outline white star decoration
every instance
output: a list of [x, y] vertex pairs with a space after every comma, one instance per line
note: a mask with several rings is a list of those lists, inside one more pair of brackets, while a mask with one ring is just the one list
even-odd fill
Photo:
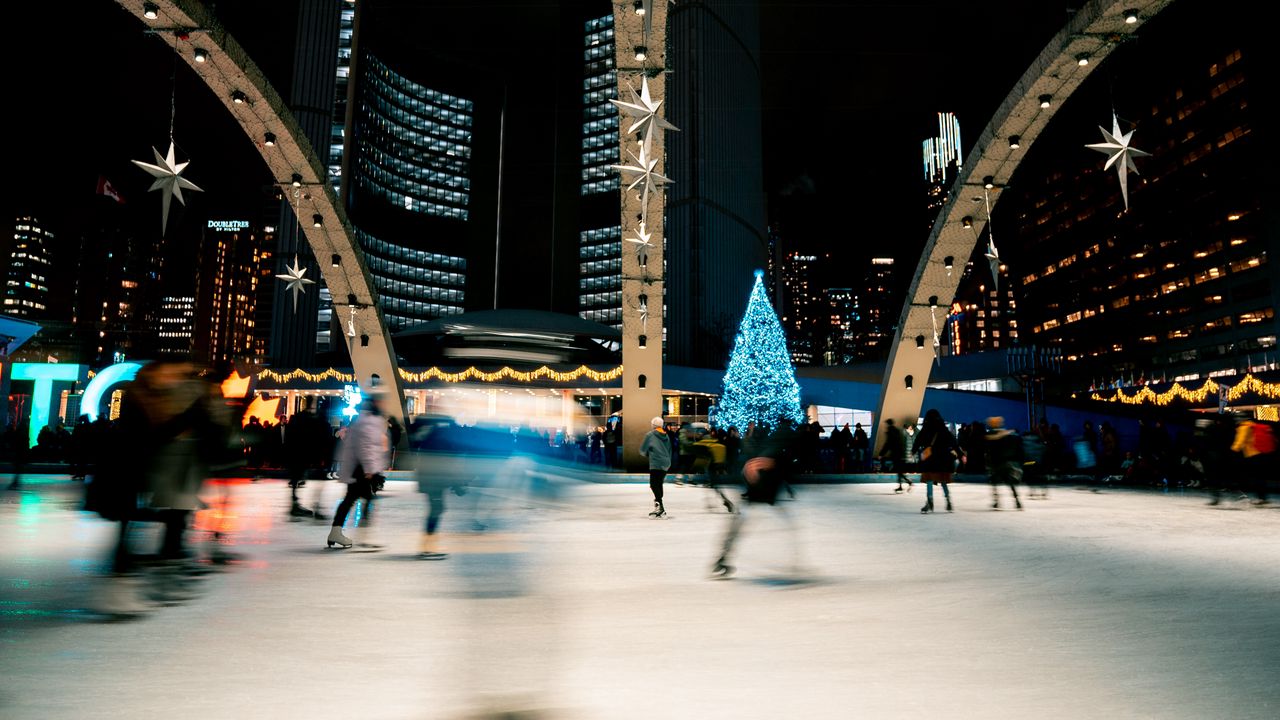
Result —
[[1098, 127], [1107, 142], [1085, 145], [1087, 147], [1109, 155], [1104, 170], [1115, 164], [1117, 169], [1126, 211], [1129, 206], [1127, 184], [1127, 173], [1131, 171], [1137, 173], [1138, 171], [1133, 161], [1134, 157], [1151, 156], [1149, 153], [1130, 147], [1129, 143], [1135, 131], [1131, 130], [1126, 135], [1120, 132], [1118, 119], [1113, 112], [1113, 130], [1109, 134], [1104, 128]]
[[610, 100], [618, 109], [627, 115], [636, 118], [627, 131], [628, 135], [640, 131], [644, 133], [644, 140], [643, 144], [646, 151], [650, 150], [652, 143], [652, 133], [655, 127], [660, 130], [679, 130], [658, 113], [664, 100], [653, 101], [648, 86], [647, 75], [642, 80], [642, 91], [638, 94], [631, 88], [633, 102], [628, 102], [617, 100]]
[[998, 290], [999, 276], [999, 268], [1002, 262], [1000, 258], [996, 247], [993, 242], [989, 242], [987, 251], [985, 255], [989, 262], [993, 281], [993, 287]]
[[627, 190], [633, 190], [643, 182], [644, 187], [641, 196], [642, 204], [641, 208], [642, 220], [647, 218], [648, 199], [651, 189], [660, 185], [671, 183], [670, 179], [654, 171], [658, 159], [649, 159], [648, 150], [642, 143], [638, 157], [628, 150], [628, 154], [635, 160], [636, 165], [612, 165], [611, 169], [617, 170], [622, 173], [625, 181], [631, 180]]
[[204, 192], [201, 188], [180, 175], [189, 162], [175, 163], [175, 147], [172, 139], [167, 155], [163, 158], [153, 146], [156, 164], [133, 160], [132, 162], [156, 178], [148, 191], [162, 190], [162, 235], [167, 228], [167, 222], [172, 196], [185, 205], [185, 201], [182, 194], [183, 189]]
[[647, 265], [647, 249], [654, 247], [650, 239], [654, 233], [646, 232], [646, 224], [642, 220], [639, 230], [636, 232], [637, 238], [624, 238], [625, 241], [637, 244], [636, 255], [638, 263], [644, 269]]
[[287, 281], [286, 291], [292, 291], [294, 311], [296, 311], [298, 296], [299, 292], [305, 292], [305, 285], [314, 284], [315, 281], [308, 279], [304, 277], [306, 269], [300, 267], [298, 258], [295, 254], [295, 260], [292, 267], [286, 265], [286, 274], [277, 274], [277, 278]]

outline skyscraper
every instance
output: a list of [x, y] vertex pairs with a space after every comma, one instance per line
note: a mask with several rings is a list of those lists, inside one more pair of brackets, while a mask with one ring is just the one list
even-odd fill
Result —
[[578, 313], [581, 317], [620, 329], [622, 324], [622, 293], [621, 270], [622, 236], [617, 216], [620, 176], [609, 166], [618, 163], [618, 110], [608, 101], [618, 99], [614, 40], [613, 15], [605, 15], [584, 21], [582, 102], [583, 106], [582, 126], [581, 229], [579, 233]]
[[928, 227], [932, 227], [934, 220], [947, 201], [951, 183], [958, 175], [958, 170], [963, 166], [961, 137], [959, 121], [953, 113], [938, 112], [937, 116], [938, 134], [922, 141], [922, 152], [924, 179], [926, 190], [926, 212]]
[[666, 252], [667, 361], [676, 364], [709, 367], [724, 367], [741, 314], [741, 299], [751, 291], [755, 270], [766, 267], [768, 244], [763, 190], [759, 6], [754, 2], [711, 1], [675, 4], [670, 7], [666, 85], [667, 119], [681, 131], [667, 134], [667, 170], [674, 183], [667, 187]]
[[[193, 350], [198, 359], [212, 363], [242, 360], [259, 363], [262, 359], [254, 353], [260, 348], [255, 344], [256, 301], [261, 274], [260, 269], [264, 262], [263, 235], [247, 220], [209, 220], [202, 234], [195, 297], [196, 320], [194, 326]], [[175, 312], [181, 312], [181, 302], [169, 303], [166, 313], [171, 323]]]
[[53, 248], [54, 234], [46, 229], [39, 219], [31, 216], [20, 216], [16, 218], [6, 277], [6, 284], [2, 309], [4, 313], [22, 318], [39, 320], [48, 316], [51, 302], [50, 296], [49, 277], [52, 273]]
[[858, 289], [857, 302], [860, 311], [858, 321], [855, 325], [857, 340], [855, 355], [860, 360], [881, 360], [886, 356], [888, 344], [892, 338], [899, 307], [894, 297], [893, 290], [896, 282], [893, 258], [873, 258]]

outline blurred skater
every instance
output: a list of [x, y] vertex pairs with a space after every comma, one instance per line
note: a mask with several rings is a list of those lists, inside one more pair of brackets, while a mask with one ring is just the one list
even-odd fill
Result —
[[743, 501], [733, 515], [721, 544], [721, 551], [712, 568], [712, 577], [721, 579], [729, 577], [736, 569], [730, 563], [735, 545], [749, 516], [760, 506], [765, 505], [776, 507], [790, 527], [794, 544], [793, 567], [800, 568], [799, 536], [792, 519], [783, 506], [776, 504], [778, 494], [782, 488], [788, 484], [795, 467], [798, 437], [787, 418], [781, 418], [777, 428], [761, 443], [759, 455], [746, 461], [743, 467], [743, 475], [747, 488]]
[[1003, 418], [999, 417], [990, 417], [986, 422], [988, 429], [985, 438], [986, 463], [992, 490], [993, 501], [992, 508], [998, 510], [1000, 506], [998, 486], [1003, 484], [1008, 485], [1012, 493], [1016, 509], [1023, 509], [1017, 490], [1016, 485], [1022, 474], [1021, 441], [1017, 435], [1005, 428]]
[[953, 511], [949, 488], [949, 484], [953, 476], [959, 451], [956, 439], [948, 429], [940, 413], [935, 409], [930, 409], [925, 416], [924, 422], [915, 440], [914, 447], [920, 462], [921, 478], [926, 486], [926, 503], [921, 509], [921, 513], [930, 513], [934, 511], [933, 496], [933, 486], [936, 482], [941, 485], [948, 513]]
[[665, 424], [661, 416], [656, 416], [651, 420], [652, 430], [644, 436], [639, 450], [640, 454], [648, 458], [651, 490], [654, 498], [654, 509], [648, 516], [659, 518], [666, 516], [663, 500], [663, 486], [666, 474], [672, 463], [672, 444], [664, 428]]
[[365, 526], [360, 547], [374, 552], [382, 548], [367, 536], [374, 495], [380, 487], [389, 462], [389, 427], [378, 406], [379, 393], [370, 392], [361, 403], [359, 416], [349, 427], [345, 438], [338, 449], [340, 473], [339, 480], [347, 485], [346, 494], [336, 510], [326, 543], [328, 547], [351, 548], [354, 541], [342, 533], [348, 514], [357, 501], [363, 500], [361, 524]]
[[897, 480], [898, 484], [895, 493], [902, 493], [904, 481], [909, 492], [912, 486], [912, 482], [904, 473], [906, 462], [906, 446], [902, 430], [897, 428], [892, 418], [887, 418], [884, 423], [885, 440], [878, 455], [886, 469], [897, 473]]

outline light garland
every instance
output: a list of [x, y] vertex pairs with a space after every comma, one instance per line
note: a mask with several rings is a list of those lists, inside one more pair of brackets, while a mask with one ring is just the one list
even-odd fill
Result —
[[[1131, 395], [1127, 395], [1120, 389], [1112, 397], [1105, 397], [1098, 393], [1091, 394], [1091, 399], [1106, 402], [1119, 402], [1130, 405], [1153, 404], [1160, 406], [1166, 406], [1178, 399], [1193, 403], [1202, 403], [1212, 394], [1216, 395], [1223, 386], [1209, 378], [1199, 389], [1189, 390], [1177, 382], [1164, 392], [1157, 393], [1145, 386]], [[1271, 399], [1280, 399], [1280, 383], [1270, 383], [1259, 380], [1251, 374], [1247, 374], [1239, 383], [1226, 388], [1226, 397], [1229, 402], [1233, 402], [1248, 394], [1254, 394]]]
[[421, 372], [411, 372], [401, 369], [400, 374], [405, 381], [417, 383], [436, 379], [446, 382], [459, 382], [475, 379], [485, 382], [493, 382], [505, 379], [511, 379], [521, 382], [530, 382], [544, 378], [559, 382], [573, 381], [585, 376], [596, 382], [607, 382], [619, 378], [624, 371], [621, 365], [607, 371], [596, 371], [584, 365], [570, 372], [559, 372], [544, 366], [532, 371], [518, 371], [506, 366], [497, 371], [491, 372], [482, 371], [473, 366], [459, 372], [446, 372], [434, 367]]
[[[483, 371], [473, 366], [459, 372], [446, 372], [435, 366], [420, 372], [411, 372], [401, 368], [399, 372], [402, 379], [408, 382], [417, 383], [438, 380], [445, 382], [461, 382], [473, 379], [488, 382], [510, 379], [520, 382], [529, 382], [544, 379], [560, 382], [574, 381], [584, 376], [596, 382], [607, 382], [620, 378], [624, 370], [621, 365], [606, 371], [597, 371], [584, 365], [572, 371], [560, 372], [544, 366], [532, 371], [518, 371], [506, 366], [494, 372]], [[314, 383], [334, 379], [344, 382], [355, 382], [355, 375], [330, 368], [316, 375], [298, 368], [285, 374], [268, 369], [260, 371], [256, 377], [260, 380], [267, 379], [277, 383], [284, 383], [299, 379]]]

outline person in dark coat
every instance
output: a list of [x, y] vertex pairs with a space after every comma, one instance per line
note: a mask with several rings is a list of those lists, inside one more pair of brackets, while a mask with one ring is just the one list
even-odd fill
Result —
[[903, 483], [906, 482], [908, 491], [912, 488], [912, 482], [904, 473], [906, 462], [905, 440], [902, 432], [895, 424], [893, 418], [889, 418], [884, 421], [885, 429], [885, 439], [878, 456], [887, 467], [882, 468], [897, 473], [898, 486], [894, 491], [898, 493], [903, 492]]
[[1018, 496], [1016, 485], [1022, 474], [1022, 444], [1019, 436], [1005, 428], [1003, 418], [999, 417], [987, 418], [986, 424], [989, 429], [985, 436], [984, 446], [986, 454], [986, 464], [992, 489], [993, 501], [993, 509], [998, 510], [1000, 506], [998, 487], [1002, 484], [1008, 485], [1011, 490], [1016, 507], [1020, 511], [1023, 507]]
[[926, 503], [921, 509], [921, 513], [933, 513], [933, 485], [937, 483], [941, 484], [948, 512], [953, 511], [949, 490], [949, 484], [954, 474], [955, 464], [960, 455], [958, 445], [954, 436], [946, 426], [940, 413], [935, 409], [930, 409], [925, 416], [924, 422], [915, 440], [914, 449], [918, 457], [922, 480], [926, 485]]
[[[721, 551], [712, 568], [712, 576], [716, 578], [728, 578], [734, 571], [734, 567], [729, 564], [734, 546], [753, 507], [764, 505], [776, 506], [778, 493], [783, 487], [788, 485], [798, 463], [801, 441], [798, 433], [792, 428], [790, 419], [780, 418], [777, 428], [760, 444], [760, 454], [746, 461], [743, 467], [743, 476], [748, 487], [743, 501], [732, 516], [721, 546]], [[799, 565], [798, 534], [793, 526], [791, 535], [797, 546], [795, 550], [795, 562]], [[791, 520], [782, 507], [777, 506], [790, 524]]]

